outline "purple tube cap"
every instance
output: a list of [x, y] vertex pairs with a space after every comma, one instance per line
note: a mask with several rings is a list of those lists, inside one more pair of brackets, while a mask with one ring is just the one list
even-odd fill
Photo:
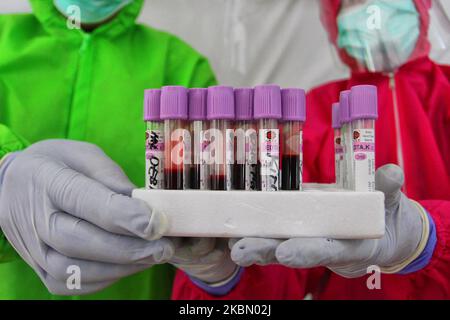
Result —
[[306, 119], [306, 99], [305, 90], [298, 88], [287, 88], [281, 90], [282, 106], [282, 112], [283, 120], [288, 121], [299, 121], [304, 122]]
[[378, 119], [377, 104], [377, 87], [372, 85], [359, 85], [351, 88], [350, 101], [350, 114], [352, 120], [363, 119]]
[[161, 88], [161, 100], [160, 117], [162, 120], [171, 119], [182, 119], [186, 120], [188, 117], [188, 105], [187, 88], [180, 86], [166, 86]]
[[188, 98], [189, 120], [202, 121], [206, 120], [206, 114], [207, 92], [207, 88], [193, 88], [188, 90]]
[[144, 121], [160, 121], [160, 106], [161, 90], [159, 89], [146, 89], [144, 92]]
[[333, 129], [337, 129], [341, 128], [342, 125], [340, 119], [340, 103], [337, 102], [332, 104], [332, 127]]
[[254, 119], [282, 119], [281, 96], [281, 90], [279, 86], [275, 85], [260, 85], [255, 87], [254, 92]]
[[254, 94], [252, 88], [236, 88], [234, 91], [235, 100], [235, 104], [236, 120], [253, 120], [253, 108]]
[[212, 86], [208, 88], [207, 99], [207, 119], [210, 120], [218, 119], [231, 120], [235, 119], [235, 113], [234, 92], [232, 87], [228, 86]]
[[341, 123], [347, 123], [351, 121], [350, 110], [349, 97], [350, 99], [350, 90], [345, 90], [340, 93], [339, 104], [340, 102], [340, 119]]

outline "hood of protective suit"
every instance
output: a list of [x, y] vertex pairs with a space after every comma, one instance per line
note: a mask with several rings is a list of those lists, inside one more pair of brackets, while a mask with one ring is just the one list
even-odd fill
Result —
[[[338, 52], [340, 59], [354, 71], [361, 70], [361, 65], [342, 48], [337, 47], [338, 31], [337, 18], [341, 8], [341, 0], [321, 0], [321, 21], [327, 31], [329, 36], [329, 40], [335, 47]], [[428, 56], [430, 51], [430, 44], [428, 38], [428, 30], [430, 22], [429, 10], [431, 7], [431, 0], [413, 0], [420, 17], [420, 33], [414, 50], [408, 60], [411, 61], [424, 56]]]
[[[81, 30], [71, 29], [67, 27], [67, 19], [58, 10], [55, 6], [53, 0], [29, 0], [34, 14], [48, 32], [55, 34], [65, 35], [77, 33], [76, 31], [82, 32]], [[117, 15], [110, 21], [96, 28], [92, 33], [99, 34], [103, 34], [107, 36], [115, 36], [121, 33], [133, 25], [134, 25], [143, 5], [144, 0], [133, 0], [133, 2], [127, 5], [119, 11]]]

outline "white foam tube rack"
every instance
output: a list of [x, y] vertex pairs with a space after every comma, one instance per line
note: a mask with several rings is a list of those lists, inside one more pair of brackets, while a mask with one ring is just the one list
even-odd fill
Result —
[[194, 237], [260, 237], [277, 238], [308, 237], [324, 237], [338, 239], [355, 239], [378, 238], [382, 237], [385, 229], [384, 194], [380, 192], [358, 192], [334, 188], [334, 185], [318, 184], [304, 184], [304, 191], [285, 191], [271, 192], [249, 191], [151, 190], [137, 189], [133, 191], [133, 197], [144, 200], [152, 208], [165, 213], [168, 218], [168, 228], [166, 236]]

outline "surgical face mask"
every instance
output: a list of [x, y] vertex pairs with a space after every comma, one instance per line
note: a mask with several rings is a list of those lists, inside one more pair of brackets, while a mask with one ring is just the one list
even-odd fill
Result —
[[94, 24], [102, 22], [106, 20], [112, 16], [116, 13], [126, 5], [132, 2], [134, 0], [54, 0], [54, 4], [59, 11], [63, 14], [67, 16], [73, 14], [73, 6], [79, 7], [80, 17], [80, 22], [84, 24]]
[[366, 68], [371, 71], [381, 71], [388, 72], [393, 71], [408, 61], [416, 45], [420, 30], [420, 24], [419, 15], [412, 0], [372, 0], [342, 9], [337, 19], [338, 27], [338, 47], [345, 49], [348, 54], [354, 58]]

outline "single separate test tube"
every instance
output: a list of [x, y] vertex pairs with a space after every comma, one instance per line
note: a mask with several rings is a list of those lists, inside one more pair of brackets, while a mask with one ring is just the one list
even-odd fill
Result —
[[258, 149], [257, 126], [253, 119], [253, 88], [237, 88], [234, 90], [235, 100], [236, 121], [235, 128], [235, 161], [233, 179], [233, 189], [238, 190], [257, 190], [260, 185], [258, 167], [257, 163], [258, 159]]
[[260, 168], [261, 188], [262, 191], [276, 191], [280, 190], [280, 132], [278, 124], [282, 117], [281, 104], [281, 94], [280, 87], [276, 85], [261, 85], [254, 88], [254, 117], [258, 122], [258, 160]]
[[211, 190], [231, 190], [232, 184], [232, 178], [234, 162], [234, 136], [233, 121], [235, 117], [234, 92], [232, 87], [226, 86], [213, 86], [208, 88], [207, 101], [207, 118], [209, 121], [209, 127], [205, 139], [210, 142], [208, 146], [209, 154], [208, 158], [210, 179], [209, 184]]
[[343, 188], [344, 172], [344, 154], [342, 144], [342, 138], [340, 116], [340, 103], [333, 103], [332, 108], [332, 127], [334, 130], [334, 140], [335, 162], [335, 168], [336, 186], [339, 188]]
[[190, 189], [199, 189], [204, 190], [208, 189], [208, 183], [209, 175], [208, 171], [209, 167], [202, 155], [203, 155], [202, 148], [205, 147], [204, 139], [204, 135], [207, 129], [206, 114], [207, 92], [207, 88], [193, 88], [188, 91], [190, 130], [192, 143], [192, 161], [190, 169]]
[[352, 133], [351, 122], [350, 107], [349, 100], [350, 90], [345, 90], [340, 93], [340, 97], [339, 101], [340, 107], [339, 106], [340, 111], [341, 133], [343, 150], [344, 154], [343, 167], [344, 165], [343, 187], [346, 189], [353, 189], [352, 183], [353, 179], [353, 175], [352, 148]]
[[352, 142], [353, 158], [353, 189], [360, 192], [375, 191], [375, 121], [378, 117], [377, 108], [377, 87], [370, 85], [361, 85], [352, 87], [350, 97], [350, 102], [353, 138]]
[[302, 174], [303, 168], [302, 139], [303, 125], [306, 119], [306, 104], [305, 91], [297, 88], [281, 89], [283, 125], [281, 137], [282, 139], [282, 148], [281, 173], [282, 175], [281, 182], [283, 190], [302, 190]]
[[165, 164], [164, 173], [165, 189], [180, 190], [186, 189], [189, 185], [188, 176], [191, 160], [191, 140], [187, 122], [188, 116], [188, 106], [187, 89], [180, 86], [167, 86], [162, 88], [161, 95], [161, 104], [160, 117], [164, 122], [165, 152]]
[[161, 89], [149, 89], [144, 91], [144, 119], [146, 123], [146, 160], [145, 164], [146, 166], [145, 185], [146, 189], [160, 189], [164, 188], [164, 125], [160, 118], [160, 105]]

